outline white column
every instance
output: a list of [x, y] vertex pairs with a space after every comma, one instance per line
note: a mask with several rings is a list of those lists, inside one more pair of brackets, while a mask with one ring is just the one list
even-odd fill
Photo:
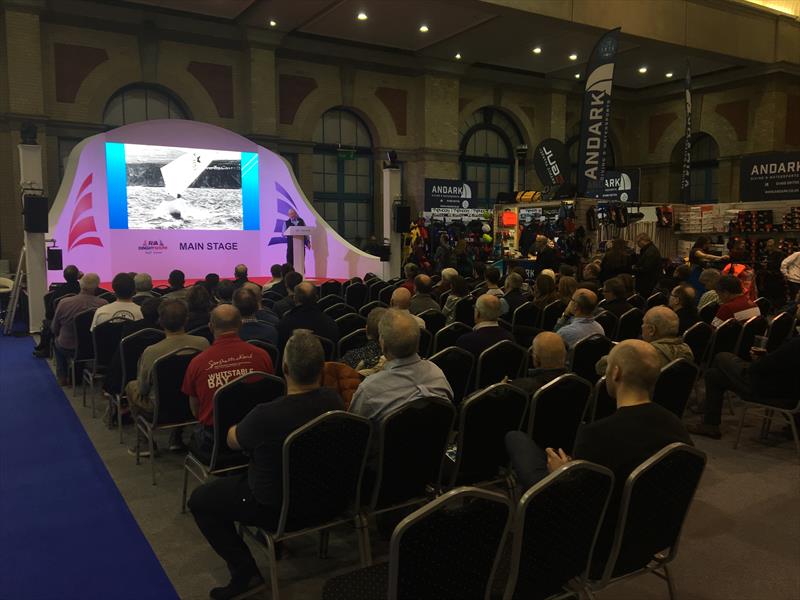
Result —
[[[47, 275], [45, 241], [45, 233], [32, 233], [25, 231], [24, 235], [25, 255], [25, 265], [29, 311], [29, 327], [31, 333], [38, 332], [44, 316], [44, 307], [42, 299], [47, 290]], [[28, 190], [32, 194], [43, 194], [43, 178], [41, 156], [41, 146], [36, 145], [18, 144], [20, 164], [20, 186], [22, 190]]]
[[387, 280], [400, 275], [402, 245], [401, 234], [394, 232], [393, 222], [394, 214], [394, 204], [402, 201], [400, 169], [396, 168], [384, 168], [382, 172], [383, 176], [383, 192], [382, 197], [383, 203], [382, 210], [382, 243], [390, 245], [390, 261], [382, 263], [383, 270], [382, 277]]

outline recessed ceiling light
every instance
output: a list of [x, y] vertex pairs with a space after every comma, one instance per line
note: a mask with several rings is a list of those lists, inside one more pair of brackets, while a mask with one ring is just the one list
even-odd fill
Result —
[[668, 78], [672, 78], [673, 77], [673, 73], [672, 72], [668, 72], [664, 75]]
[[638, 71], [640, 74], [644, 74], [647, 73], [648, 70], [646, 66], [643, 66], [639, 68]]
[[427, 33], [429, 31], [429, 27], [425, 24], [423, 24], [419, 27], [419, 31], [423, 33]]
[[277, 22], [274, 20], [269, 20], [269, 26], [271, 27], [275, 27], [277, 26]]
[[532, 52], [535, 54], [541, 54], [542, 50], [541, 47], [537, 46], [532, 49]]
[[456, 53], [455, 55], [455, 59], [458, 60], [460, 60], [462, 57], [460, 53]]
[[574, 76], [576, 79], [580, 79], [580, 73], [575, 73]]
[[569, 60], [574, 61], [576, 61], [578, 57], [578, 55], [574, 53], [573, 53], [569, 55]]
[[358, 13], [357, 18], [360, 21], [365, 21], [368, 19], [368, 15], [364, 12], [363, 11]]

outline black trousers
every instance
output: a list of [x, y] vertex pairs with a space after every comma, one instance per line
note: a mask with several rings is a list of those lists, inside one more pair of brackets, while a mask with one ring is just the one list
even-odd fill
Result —
[[506, 434], [505, 439], [506, 449], [513, 469], [516, 475], [519, 486], [525, 491], [546, 477], [549, 473], [547, 467], [547, 454], [523, 431], [511, 431]]
[[705, 375], [706, 395], [705, 408], [703, 422], [709, 425], [719, 425], [721, 421], [721, 415], [724, 396], [724, 392], [730, 390], [745, 398], [751, 394], [751, 388], [749, 376], [749, 363], [743, 360], [733, 353], [723, 352], [715, 357], [711, 367], [707, 369]]
[[272, 531], [277, 527], [280, 513], [280, 509], [260, 505], [253, 496], [245, 474], [217, 478], [204, 484], [194, 490], [188, 502], [188, 506], [191, 511], [200, 530], [213, 548], [226, 562], [233, 578], [255, 568], [255, 562], [246, 544], [236, 531], [235, 521], [245, 525], [256, 525]]

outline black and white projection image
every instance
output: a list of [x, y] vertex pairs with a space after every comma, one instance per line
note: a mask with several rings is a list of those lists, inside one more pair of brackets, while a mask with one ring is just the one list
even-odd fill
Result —
[[127, 194], [128, 228], [153, 230], [174, 229], [213, 230], [241, 230], [243, 225], [241, 152], [231, 151], [125, 144], [125, 155], [127, 178]]

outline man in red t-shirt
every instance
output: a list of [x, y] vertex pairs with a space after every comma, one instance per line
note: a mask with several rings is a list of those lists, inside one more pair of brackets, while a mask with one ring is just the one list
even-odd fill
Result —
[[734, 318], [738, 321], [743, 322], [755, 316], [760, 316], [760, 310], [743, 291], [741, 282], [736, 276], [730, 275], [725, 275], [718, 280], [716, 290], [720, 300], [720, 306], [716, 315], [711, 325], [716, 328], [730, 318]]
[[271, 374], [275, 371], [270, 357], [266, 351], [242, 340], [239, 336], [242, 320], [239, 310], [232, 305], [222, 304], [211, 312], [210, 327], [214, 336], [214, 342], [210, 347], [196, 356], [190, 363], [184, 378], [182, 390], [189, 398], [191, 411], [200, 422], [202, 427], [193, 442], [209, 451], [213, 444], [213, 398], [216, 391], [224, 385], [253, 371], [261, 371]]

